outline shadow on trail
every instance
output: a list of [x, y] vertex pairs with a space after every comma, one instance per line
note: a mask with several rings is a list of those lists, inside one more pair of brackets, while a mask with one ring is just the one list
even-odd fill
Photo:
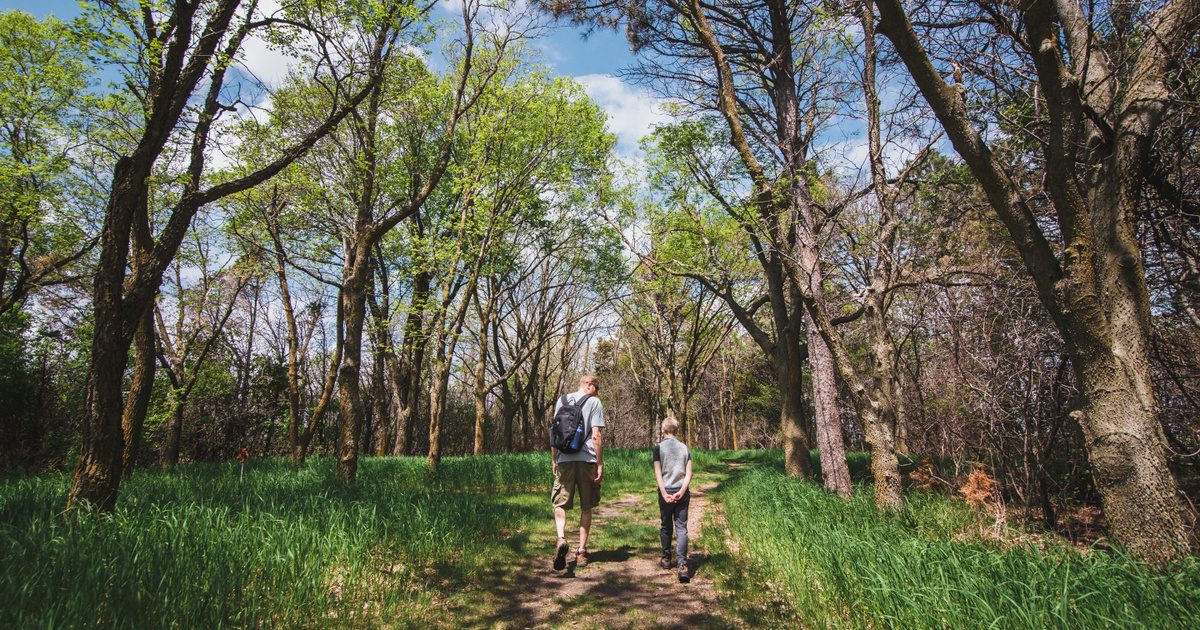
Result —
[[591, 553], [591, 563], [606, 562], [612, 563], [615, 562], [623, 562], [628, 560], [634, 556], [634, 548], [628, 545], [624, 545], [615, 549], [598, 550]]
[[[728, 620], [706, 611], [682, 614], [675, 618], [670, 617], [673, 599], [677, 596], [672, 590], [689, 588], [676, 582], [675, 572], [662, 570], [648, 585], [646, 577], [635, 571], [597, 571], [602, 563], [630, 562], [636, 556], [631, 549], [623, 548], [610, 554], [595, 554], [588, 568], [577, 571], [570, 564], [565, 572], [550, 572], [549, 560], [505, 574], [497, 570], [496, 580], [488, 591], [504, 604], [488, 613], [464, 621], [472, 627], [487, 627], [496, 624], [512, 624], [515, 628], [556, 627], [562, 624], [611, 628], [634, 627], [677, 628], [728, 628]], [[651, 564], [652, 549], [643, 549], [636, 554], [644, 563]], [[553, 594], [544, 601], [529, 601], [530, 592]], [[707, 561], [696, 563], [692, 571], [694, 579], [698, 568]]]
[[[484, 579], [487, 602], [459, 620], [468, 627], [548, 628], [553, 627], [656, 628], [729, 628], [730, 619], [714, 600], [709, 570], [709, 552], [701, 545], [692, 547], [689, 559], [690, 584], [679, 584], [677, 568], [664, 569], [659, 566], [657, 516], [651, 517], [645, 508], [648, 498], [626, 495], [607, 503], [596, 526], [619, 540], [631, 541], [593, 548], [588, 565], [578, 568], [571, 557], [564, 571], [552, 571], [552, 551], [536, 542], [512, 547], [528, 559], [518, 565], [497, 565], [487, 570]], [[701, 498], [707, 493], [697, 487], [696, 494]]]

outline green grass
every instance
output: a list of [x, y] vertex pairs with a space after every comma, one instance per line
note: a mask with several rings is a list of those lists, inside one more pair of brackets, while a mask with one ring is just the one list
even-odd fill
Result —
[[1200, 627], [1200, 564], [1193, 560], [1159, 574], [1123, 555], [1106, 552], [1082, 552], [1057, 544], [1007, 546], [963, 534], [978, 530], [973, 513], [960, 501], [924, 493], [909, 493], [904, 513], [884, 516], [874, 509], [870, 487], [858, 486], [849, 502], [841, 501], [814, 484], [789, 480], [775, 463], [742, 468], [721, 490], [730, 529], [755, 567], [782, 592], [799, 616], [815, 627], [995, 628]]
[[[554, 535], [549, 503], [549, 454], [447, 458], [435, 474], [427, 471], [423, 458], [365, 458], [353, 486], [331, 481], [333, 460], [317, 459], [298, 472], [279, 460], [252, 461], [240, 483], [236, 464], [188, 464], [168, 473], [140, 471], [124, 485], [116, 512], [61, 514], [70, 480], [66, 475], [0, 477], [0, 627], [415, 627], [437, 628], [510, 623], [511, 599], [523, 591], [519, 567], [548, 558]], [[696, 548], [707, 555], [703, 569], [724, 590], [719, 605], [750, 625], [793, 625], [796, 618], [813, 627], [1200, 627], [1200, 569], [1195, 560], [1159, 575], [1117, 553], [1076, 551], [1062, 546], [1011, 547], [962, 536], [976, 528], [973, 514], [958, 500], [910, 492], [905, 513], [886, 517], [873, 510], [869, 487], [860, 487], [848, 503], [826, 494], [817, 484], [795, 482], [784, 477], [779, 452], [694, 452], [698, 480], [727, 479], [710, 497], [725, 502], [729, 528], [742, 551], [731, 553], [723, 538], [703, 537]], [[657, 546], [657, 514], [649, 450], [606, 450], [604, 502], [632, 493], [645, 497], [629, 514], [594, 531], [592, 547], [613, 563]], [[854, 454], [850, 465], [861, 473], [866, 457]], [[744, 465], [727, 469], [730, 458]]]
[[[170, 473], [138, 472], [123, 487], [116, 511], [110, 515], [85, 511], [66, 516], [61, 514], [70, 482], [66, 475], [0, 479], [0, 554], [6, 566], [0, 577], [0, 627], [212, 627], [360, 625], [364, 618], [417, 620], [440, 614], [429, 605], [439, 581], [471, 582], [479, 573], [479, 558], [501, 553], [514, 542], [509, 534], [550, 519], [548, 497], [550, 476], [547, 453], [446, 459], [436, 474], [428, 473], [422, 458], [369, 458], [362, 461], [355, 485], [330, 480], [333, 461], [319, 458], [297, 473], [280, 460], [256, 461], [247, 466], [244, 484], [238, 480], [237, 464], [189, 464]], [[643, 464], [644, 454], [609, 452], [608, 474], [619, 486], [628, 466]]]

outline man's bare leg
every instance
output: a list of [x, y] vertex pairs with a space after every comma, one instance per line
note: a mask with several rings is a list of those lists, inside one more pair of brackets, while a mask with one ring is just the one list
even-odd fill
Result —
[[566, 564], [565, 560], [569, 547], [565, 539], [565, 531], [566, 513], [565, 509], [556, 506], [554, 509], [555, 520], [558, 536], [556, 543], [556, 550], [552, 568], [557, 571], [562, 570]]
[[584, 550], [587, 549], [587, 544], [592, 517], [592, 512], [589, 508], [588, 510], [581, 510], [579, 532], [579, 545], [578, 549]]
[[566, 510], [560, 507], [554, 507], [554, 515], [557, 532], [557, 535], [560, 542], [565, 540]]

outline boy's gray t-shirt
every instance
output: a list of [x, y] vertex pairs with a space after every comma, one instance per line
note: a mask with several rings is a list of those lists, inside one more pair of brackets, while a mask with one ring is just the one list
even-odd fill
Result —
[[[597, 461], [592, 433], [592, 427], [605, 427], [604, 409], [599, 398], [592, 396], [585, 402], [582, 410], [585, 421], [584, 429], [586, 438], [585, 446], [576, 453], [569, 453], [558, 452], [557, 460], [559, 463], [577, 461], [592, 463]], [[566, 395], [568, 401], [574, 404], [584, 395], [577, 391]], [[562, 403], [562, 397], [558, 398], [554, 409], [556, 414]]]
[[690, 458], [690, 452], [687, 446], [671, 435], [653, 447], [653, 460], [661, 462], [661, 470], [664, 487], [669, 488], [677, 488], [681, 486], [686, 475], [686, 466]]

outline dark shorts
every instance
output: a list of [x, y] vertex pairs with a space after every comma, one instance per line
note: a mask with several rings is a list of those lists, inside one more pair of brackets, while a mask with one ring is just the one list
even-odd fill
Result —
[[597, 464], [593, 462], [584, 462], [559, 462], [552, 490], [552, 503], [555, 508], [572, 509], [575, 493], [579, 494], [580, 509], [586, 511], [598, 505], [600, 497], [600, 485], [594, 481], [597, 470]]

